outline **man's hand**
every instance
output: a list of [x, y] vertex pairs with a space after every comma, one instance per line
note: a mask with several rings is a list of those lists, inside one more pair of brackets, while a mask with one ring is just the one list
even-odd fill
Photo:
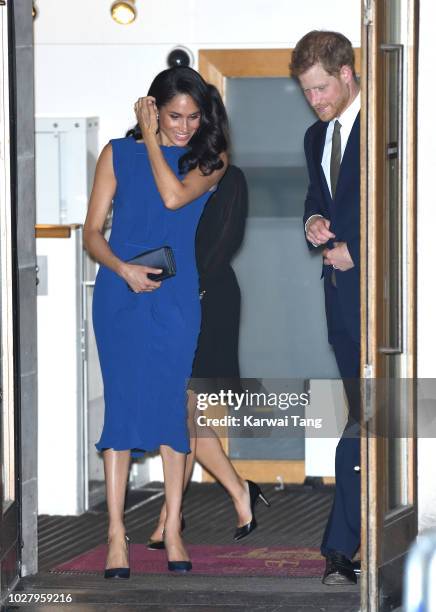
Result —
[[334, 268], [344, 272], [354, 267], [354, 263], [350, 255], [346, 242], [334, 242], [334, 249], [324, 249], [323, 251], [324, 263], [327, 265], [332, 265]]
[[330, 220], [323, 217], [315, 217], [310, 220], [306, 228], [306, 236], [307, 240], [313, 244], [314, 246], [318, 246], [327, 243], [331, 239], [335, 238], [335, 234], [329, 231], [330, 224]]

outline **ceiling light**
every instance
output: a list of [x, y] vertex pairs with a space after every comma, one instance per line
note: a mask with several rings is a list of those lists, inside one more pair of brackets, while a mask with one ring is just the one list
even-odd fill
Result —
[[136, 9], [134, 4], [135, 0], [121, 0], [113, 2], [111, 9], [111, 15], [114, 20], [115, 21], [120, 24], [125, 25], [132, 23], [136, 18]]

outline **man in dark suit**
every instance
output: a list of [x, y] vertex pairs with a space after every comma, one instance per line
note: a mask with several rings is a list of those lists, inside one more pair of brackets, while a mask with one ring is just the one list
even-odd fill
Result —
[[359, 424], [360, 402], [359, 384], [360, 368], [360, 90], [354, 67], [354, 55], [351, 43], [344, 35], [335, 32], [313, 31], [303, 37], [294, 49], [291, 65], [292, 76], [297, 77], [308, 102], [320, 119], [306, 131], [304, 144], [309, 177], [309, 186], [305, 204], [304, 227], [309, 249], [322, 248], [326, 315], [329, 341], [333, 349], [340, 374], [343, 380], [349, 407], [349, 420], [336, 450], [335, 470], [336, 480], [335, 498], [320, 550], [326, 558], [326, 568], [323, 578], [324, 584], [345, 584], [356, 583], [355, 565], [352, 559], [360, 545], [360, 447]]

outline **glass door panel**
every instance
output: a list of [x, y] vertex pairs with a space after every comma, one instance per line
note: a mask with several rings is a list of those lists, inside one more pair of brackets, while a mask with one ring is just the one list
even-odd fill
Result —
[[[232, 151], [232, 162], [243, 170], [248, 183], [249, 207], [244, 242], [233, 263], [241, 290], [241, 312], [239, 357], [244, 389], [274, 393], [287, 392], [302, 394], [307, 390], [307, 381], [314, 378], [338, 378], [337, 367], [327, 339], [325, 319], [323, 287], [320, 279], [321, 257], [310, 253], [305, 242], [302, 221], [308, 180], [303, 146], [305, 130], [316, 120], [296, 80], [285, 78], [227, 78], [225, 100], [230, 120]], [[304, 427], [287, 429], [287, 434], [276, 428], [263, 427], [258, 431], [252, 427], [252, 437], [236, 438], [237, 430], [229, 440], [229, 455], [233, 460], [257, 462], [263, 479], [268, 472], [273, 480], [286, 474], [286, 466], [280, 462], [304, 461]], [[260, 405], [249, 412], [255, 416], [275, 418], [286, 415], [284, 411]], [[288, 414], [299, 415], [294, 407]]]

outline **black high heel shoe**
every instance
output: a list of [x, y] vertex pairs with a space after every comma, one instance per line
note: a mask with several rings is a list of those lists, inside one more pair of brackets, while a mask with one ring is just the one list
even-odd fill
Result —
[[168, 570], [171, 571], [182, 573], [184, 573], [188, 572], [192, 570], [192, 565], [191, 561], [168, 561]]
[[[146, 544], [147, 549], [152, 550], [164, 550], [165, 548], [165, 544], [163, 539], [161, 540], [157, 540], [149, 539], [147, 543]], [[181, 531], [182, 533], [185, 528], [185, 521], [183, 516], [182, 515], [181, 524]], [[164, 532], [162, 532], [162, 539], [164, 535]]]
[[[192, 563], [190, 560], [186, 561], [187, 560], [179, 561], [169, 561], [169, 559], [167, 563], [168, 569], [169, 571], [173, 572], [182, 573], [186, 573], [192, 570]], [[183, 526], [184, 528], [184, 524], [183, 522]]]
[[165, 548], [165, 544], [163, 540], [157, 540], [149, 539], [147, 543], [146, 544], [147, 549], [150, 550], [164, 550]]
[[249, 489], [250, 501], [250, 507], [252, 515], [251, 521], [241, 527], [237, 527], [233, 538], [235, 542], [236, 541], [240, 540], [250, 534], [257, 526], [257, 522], [255, 516], [254, 510], [258, 499], [262, 500], [266, 506], [270, 507], [271, 505], [267, 498], [265, 497], [260, 488], [257, 484], [247, 479]]
[[[118, 567], [114, 568], [105, 569], [104, 574], [104, 578], [107, 579], [117, 578], [124, 579], [130, 579], [130, 567]], [[130, 552], [129, 548], [130, 540], [126, 535], [125, 539], [127, 547], [127, 553], [129, 565], [130, 565]]]

